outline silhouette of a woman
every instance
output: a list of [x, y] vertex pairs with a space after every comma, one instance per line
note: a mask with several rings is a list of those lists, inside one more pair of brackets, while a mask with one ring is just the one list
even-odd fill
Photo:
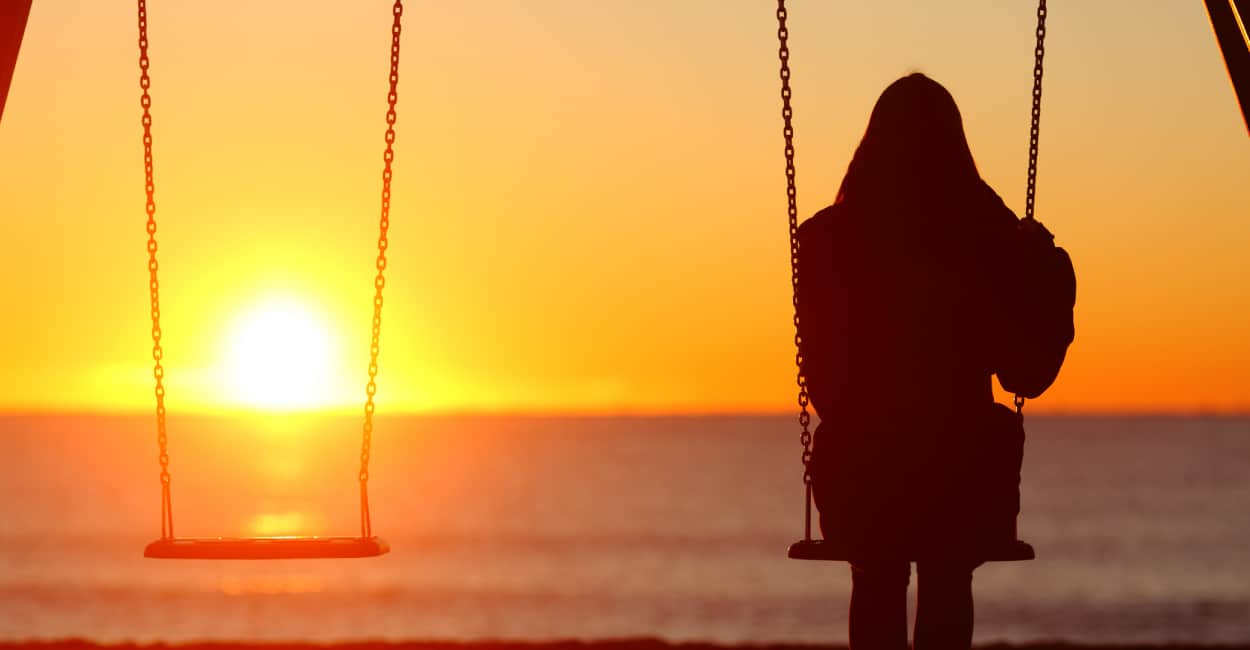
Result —
[[843, 541], [852, 557], [851, 646], [856, 650], [907, 649], [906, 593], [913, 559], [920, 580], [914, 637], [917, 650], [970, 648], [973, 622], [971, 579], [986, 547], [1014, 540], [1023, 431], [1015, 414], [993, 402], [990, 376], [996, 372], [1006, 389], [1034, 397], [1052, 383], [1071, 340], [1075, 281], [1068, 258], [1039, 223], [1019, 221], [980, 177], [968, 145], [957, 106], [945, 87], [918, 73], [893, 82], [879, 98], [833, 204], [803, 223], [800, 229], [798, 304], [802, 353], [810, 398], [821, 422], [816, 432], [812, 464], [813, 488], [825, 538]]

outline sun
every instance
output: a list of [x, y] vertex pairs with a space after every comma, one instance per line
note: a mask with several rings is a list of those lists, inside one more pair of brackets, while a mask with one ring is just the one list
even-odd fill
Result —
[[341, 372], [338, 343], [324, 316], [303, 302], [291, 298], [267, 298], [243, 311], [230, 325], [226, 334], [226, 354], [223, 379], [225, 392], [233, 403], [266, 410], [307, 410], [331, 406]]

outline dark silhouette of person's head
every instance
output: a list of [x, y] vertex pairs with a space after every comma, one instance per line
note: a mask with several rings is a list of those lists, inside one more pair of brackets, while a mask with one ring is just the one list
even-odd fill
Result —
[[939, 83], [920, 73], [914, 73], [899, 79], [886, 88], [874, 106], [867, 129], [857, 149], [840, 186], [836, 201], [883, 206], [913, 206], [936, 202], [943, 203], [952, 198], [966, 195], [982, 184], [965, 135], [960, 112], [951, 94]]

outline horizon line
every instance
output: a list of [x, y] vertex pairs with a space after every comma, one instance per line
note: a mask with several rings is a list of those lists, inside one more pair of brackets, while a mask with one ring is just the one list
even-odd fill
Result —
[[[569, 419], [762, 418], [798, 417], [798, 411], [749, 409], [679, 409], [671, 410], [640, 408], [632, 409], [439, 409], [417, 410], [411, 409], [377, 410], [374, 418], [408, 417], [451, 418], [469, 417]], [[1194, 409], [1062, 409], [1025, 412], [1025, 417], [1054, 418], [1214, 418], [1229, 419], [1250, 418], [1250, 409]], [[177, 411], [178, 416], [206, 417], [319, 418], [363, 418], [363, 411], [337, 409], [276, 410], [231, 408], [223, 409], [190, 408]], [[0, 408], [0, 417], [155, 417], [154, 411], [146, 409], [91, 409]]]

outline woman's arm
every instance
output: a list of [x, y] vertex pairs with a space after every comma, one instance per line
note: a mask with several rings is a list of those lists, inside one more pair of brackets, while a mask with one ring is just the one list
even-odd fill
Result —
[[796, 291], [800, 341], [799, 350], [803, 357], [803, 370], [810, 398], [818, 414], [830, 407], [836, 391], [833, 352], [845, 336], [845, 315], [833, 314], [833, 305], [845, 304], [845, 300], [838, 300], [834, 266], [832, 233], [835, 208], [829, 207], [804, 222], [799, 228], [798, 281]]
[[1042, 394], [1055, 380], [1066, 356], [1066, 352], [1074, 337], [1074, 310], [1076, 286], [1074, 269], [1066, 250], [1054, 245], [1052, 234], [1038, 222], [1020, 221], [1016, 229], [1006, 239], [1006, 287], [999, 295], [1002, 323], [1005, 327], [994, 365], [1000, 384], [1005, 390], [1027, 398], [1034, 398]]

